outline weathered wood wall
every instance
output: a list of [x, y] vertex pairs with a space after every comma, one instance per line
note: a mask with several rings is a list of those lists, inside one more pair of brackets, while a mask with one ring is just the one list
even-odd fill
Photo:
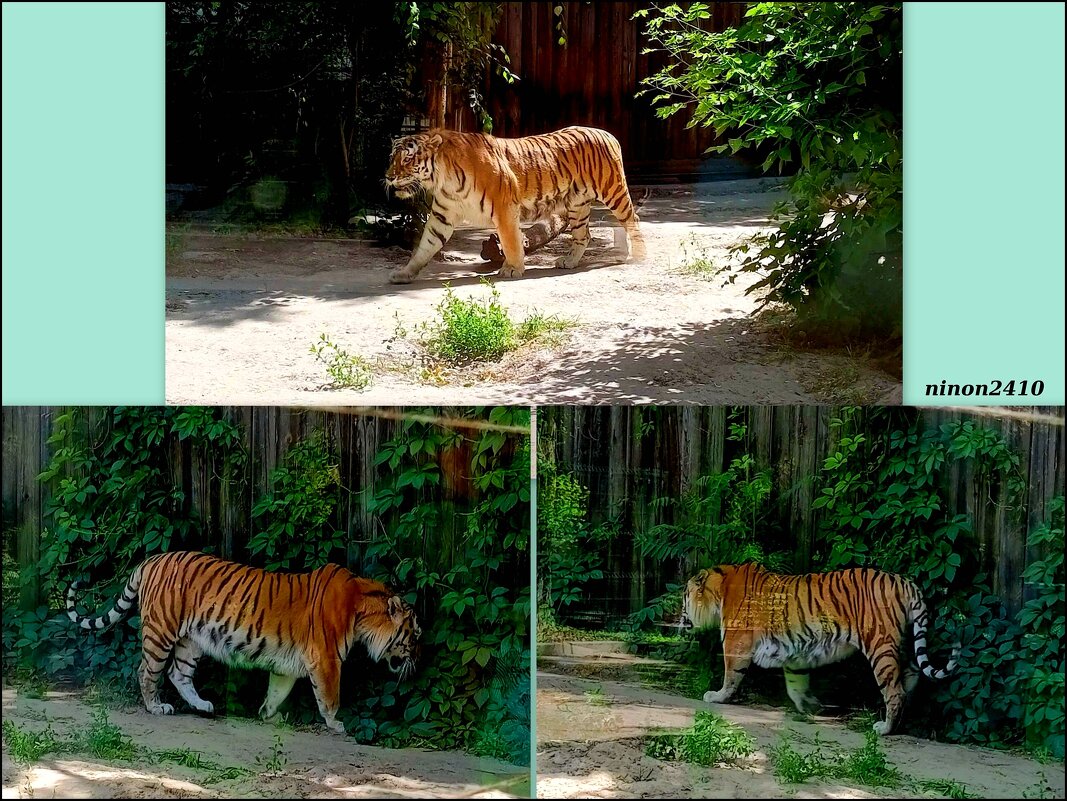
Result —
[[[648, 44], [641, 21], [632, 19], [634, 12], [650, 4], [633, 2], [590, 3], [592, 2], [506, 2], [492, 39], [504, 48], [511, 60], [510, 68], [521, 80], [510, 85], [495, 75], [487, 80], [485, 95], [495, 135], [511, 137], [544, 133], [571, 125], [586, 125], [607, 129], [620, 140], [628, 175], [634, 183], [691, 178], [700, 172], [734, 178], [755, 173], [736, 160], [722, 157], [706, 159], [703, 152], [717, 140], [708, 128], [686, 128], [691, 115], [683, 111], [664, 121], [655, 116], [648, 97], [634, 98], [644, 80], [668, 64], [663, 53], [641, 53]], [[744, 15], [745, 3], [711, 3], [711, 18], [703, 22], [705, 30], [718, 31], [740, 24]], [[461, 92], [450, 94], [445, 126], [458, 130], [479, 130]], [[567, 37], [567, 45], [559, 45], [553, 8], [562, 5]]]
[[[374, 516], [367, 506], [386, 468], [374, 465], [375, 454], [397, 431], [406, 409], [377, 409], [378, 415], [272, 407], [224, 407], [223, 416], [238, 426], [249, 464], [243, 481], [229, 481], [220, 460], [185, 443], [172, 444], [170, 460], [174, 482], [184, 493], [184, 513], [201, 521], [201, 545], [211, 544], [223, 558], [245, 559], [244, 547], [252, 533], [251, 508], [270, 488], [270, 472], [283, 463], [287, 450], [316, 431], [324, 431], [339, 457], [337, 497], [340, 525], [347, 536], [349, 566], [360, 568], [364, 545], [384, 535], [392, 521]], [[2, 412], [3, 456], [2, 475], [3, 527], [6, 539], [14, 532], [14, 543], [4, 541], [20, 565], [36, 564], [49, 489], [35, 478], [51, 460], [52, 448], [47, 441], [53, 429], [54, 418], [62, 410], [54, 407], [4, 407]], [[449, 569], [460, 550], [466, 512], [473, 501], [469, 443], [439, 454], [442, 477], [441, 486], [425, 490], [442, 509], [440, 528], [427, 534], [420, 553], [432, 564]], [[25, 587], [21, 601], [25, 609], [37, 606], [41, 595], [36, 587]], [[437, 409], [442, 418], [458, 418], [455, 409]], [[90, 422], [101, 417], [100, 409], [84, 410]], [[462, 434], [474, 436], [474, 430], [459, 428]]]
[[[741, 449], [756, 456], [758, 466], [771, 468], [778, 505], [774, 513], [795, 540], [795, 569], [808, 568], [820, 512], [810, 507], [815, 493], [814, 478], [838, 442], [830, 423], [836, 409], [816, 406], [764, 406], [745, 409], [748, 431], [743, 445], [727, 440], [729, 407], [544, 407], [539, 414], [540, 453], [574, 475], [590, 489], [589, 509], [594, 522], [619, 519], [623, 534], [612, 544], [606, 575], [589, 607], [600, 605], [610, 615], [624, 615], [639, 608], [689, 573], [690, 565], [658, 565], [642, 558], [629, 533], [673, 521], [674, 510], [651, 502], [658, 497], [679, 497], [703, 474], [722, 472]], [[1025, 496], [1014, 509], [1005, 504], [1005, 490], [999, 479], [991, 480], [958, 463], [946, 472], [943, 489], [949, 513], [965, 513], [971, 518], [983, 568], [992, 575], [994, 588], [1014, 610], [1024, 598], [1022, 575], [1027, 559], [1026, 534], [1044, 520], [1047, 501], [1064, 491], [1063, 408], [1032, 408], [1004, 412], [993, 409], [964, 412], [930, 409], [898, 411], [902, 415], [917, 415], [925, 427], [968, 418], [1000, 433], [1019, 456], [1022, 477], [1028, 487]]]

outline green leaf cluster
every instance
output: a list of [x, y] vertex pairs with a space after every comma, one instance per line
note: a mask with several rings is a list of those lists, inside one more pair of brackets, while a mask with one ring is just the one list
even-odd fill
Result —
[[741, 25], [717, 33], [704, 30], [712, 12], [706, 3], [676, 4], [639, 11], [649, 43], [645, 52], [663, 53], [668, 65], [645, 81], [645, 91], [661, 118], [687, 110], [690, 125], [711, 128], [720, 142], [710, 151], [741, 155], [761, 162], [764, 171], [790, 169], [790, 201], [776, 209], [773, 230], [757, 235], [737, 249], [740, 261], [723, 269], [733, 277], [752, 272], [760, 278], [745, 291], [763, 293], [761, 303], [788, 303], [805, 322], [832, 330], [839, 338], [846, 333], [899, 336], [901, 314], [903, 161], [902, 156], [902, 12], [900, 3], [752, 3]]

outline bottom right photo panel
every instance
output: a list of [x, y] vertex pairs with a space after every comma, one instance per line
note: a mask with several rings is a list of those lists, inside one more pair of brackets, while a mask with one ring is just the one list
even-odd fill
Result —
[[819, 406], [571, 407], [538, 408], [536, 703], [537, 796], [545, 798], [610, 797], [678, 798], [820, 797], [1064, 798], [1064, 408], [953, 409]]

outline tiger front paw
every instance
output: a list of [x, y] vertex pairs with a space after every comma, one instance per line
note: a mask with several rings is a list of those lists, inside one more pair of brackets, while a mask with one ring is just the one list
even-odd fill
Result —
[[412, 281], [413, 275], [405, 269], [398, 269], [391, 272], [389, 276], [389, 282], [393, 284], [407, 284]]
[[704, 703], [723, 703], [728, 696], [721, 691], [709, 691], [704, 694], [703, 699]]
[[501, 266], [498, 275], [502, 278], [516, 278], [521, 277], [524, 273], [524, 265], [514, 265], [506, 263]]
[[149, 708], [149, 712], [154, 715], [170, 715], [174, 713], [174, 709], [173, 705], [165, 703], [158, 703]]
[[877, 734], [881, 736], [887, 736], [890, 732], [890, 727], [887, 721], [879, 721], [873, 724], [873, 729]]
[[342, 735], [346, 734], [344, 726], [340, 721], [334, 719], [332, 720], [327, 720], [326, 723], [327, 728], [336, 733]]

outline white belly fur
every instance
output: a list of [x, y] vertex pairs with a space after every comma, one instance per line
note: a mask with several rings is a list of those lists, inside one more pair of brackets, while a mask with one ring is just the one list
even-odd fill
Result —
[[[235, 645], [245, 643], [248, 632], [238, 629], [222, 634], [221, 623], [207, 623], [198, 628], [192, 628], [186, 633], [187, 637], [198, 645], [204, 653], [224, 663], [232, 666], [262, 668], [281, 675], [301, 677], [307, 675], [307, 670], [301, 653], [294, 647], [274, 647], [264, 638], [253, 637], [250, 644], [246, 646], [239, 652], [235, 651]], [[255, 660], [251, 659], [252, 654], [256, 654]]]
[[836, 637], [822, 638], [815, 642], [800, 643], [787, 641], [773, 636], [765, 637], [757, 643], [753, 653], [753, 662], [760, 667], [769, 668], [789, 667], [796, 668], [815, 668], [842, 660], [852, 655], [857, 649], [850, 641], [848, 635], [844, 633]]

